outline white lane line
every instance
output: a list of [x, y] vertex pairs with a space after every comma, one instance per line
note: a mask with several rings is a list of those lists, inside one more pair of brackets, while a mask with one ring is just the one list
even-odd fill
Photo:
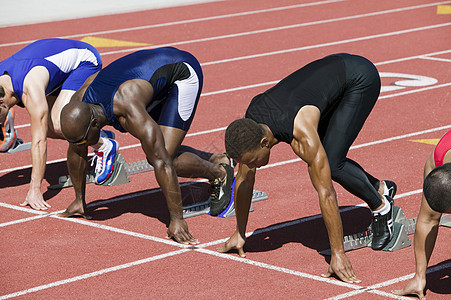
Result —
[[402, 135], [390, 138], [384, 139], [377, 141], [371, 142], [353, 146], [350, 147], [351, 150], [374, 145], [397, 140], [419, 135], [434, 132], [451, 128], [451, 124], [439, 127], [421, 131]]
[[58, 281], [28, 289], [24, 290], [1, 296], [0, 295], [0, 299], [7, 299], [47, 289], [78, 281], [97, 276], [116, 271], [147, 263], [163, 259], [169, 257], [177, 255], [191, 250], [189, 249], [182, 249], [150, 257], [132, 262], [112, 267], [89, 273]]
[[[350, 20], [386, 14], [408, 10], [428, 7], [437, 5], [437, 3], [433, 4], [428, 4], [420, 5], [404, 8], [394, 9], [376, 12], [330, 19], [296, 24], [270, 28], [251, 31], [223, 35], [182, 41], [178, 41], [163, 44], [132, 48], [99, 53], [103, 56], [114, 54], [125, 53], [147, 49], [170, 46], [177, 46], [202, 42], [205, 42], [238, 37], [253, 35], [290, 29], [303, 27], [330, 23]], [[373, 36], [357, 38], [357, 40], [381, 37], [382, 36], [386, 36], [386, 34], [381, 35], [373, 35]], [[394, 35], [412, 32], [403, 30], [397, 32], [389, 33], [389, 35]], [[353, 41], [357, 41], [354, 39], [349, 40], [343, 40], [347, 42]], [[203, 66], [212, 63], [202, 63]], [[341, 44], [341, 42], [334, 42], [333, 45], [337, 43]], [[411, 29], [417, 32], [418, 29]]]
[[451, 59], [449, 59], [434, 57], [423, 56], [419, 58], [421, 59], [430, 60], [442, 62], [449, 63], [451, 63]]
[[[114, 227], [96, 223], [80, 218], [66, 218], [58, 217], [57, 214], [64, 211], [64, 210], [49, 213], [32, 209], [27, 207], [18, 206], [0, 202], [0, 207], [3, 207], [11, 209], [25, 212], [33, 214], [37, 214], [38, 216], [31, 217], [9, 222], [1, 223], [0, 227], [4, 227], [6, 226], [24, 222], [46, 217], [50, 217], [65, 221], [71, 222], [96, 228], [122, 234], [139, 238], [153, 241], [178, 247], [187, 248], [192, 246], [180, 244], [176, 242], [169, 239], [160, 238]], [[133, 197], [120, 197], [107, 200], [101, 203], [103, 206], [107, 203], [117, 202], [119, 201], [126, 200]], [[143, 195], [147, 195], [158, 191], [158, 189], [154, 190], [136, 193], [133, 194], [134, 197], [138, 197]], [[87, 207], [90, 207], [89, 203]]]
[[[421, 131], [407, 134], [393, 137], [385, 139], [358, 145], [351, 146], [350, 150], [369, 146], [382, 143], [388, 142], [405, 138], [438, 131], [451, 128], [451, 125], [447, 125], [445, 126], [439, 127]], [[259, 169], [264, 169], [270, 167], [274, 165], [282, 165], [296, 162], [301, 161], [300, 157], [295, 159], [289, 160], [268, 165], [262, 167]], [[28, 166], [24, 166], [13, 168], [8, 169], [0, 170], [0, 174], [3, 173], [30, 168], [33, 166], [29, 165]], [[64, 159], [60, 159], [47, 162], [47, 164], [50, 164], [59, 162], [66, 161], [65, 157]], [[126, 147], [129, 148], [140, 146], [140, 144], [135, 144]], [[124, 149], [122, 146], [120, 149]]]
[[[327, 4], [345, 1], [343, 0], [330, 0], [326, 1], [323, 1], [308, 3], [299, 4], [279, 7], [264, 9], [250, 11], [226, 14], [222, 15], [198, 18], [179, 21], [168, 22], [164, 23], [147, 25], [141, 26], [110, 30], [100, 31], [62, 36], [59, 38], [77, 38], [87, 36], [103, 35], [108, 34], [125, 32], [170, 26], [178, 25], [182, 25], [191, 23], [202, 22], [221, 19], [245, 16], [251, 15], [285, 10], [289, 10], [299, 8]], [[0, 47], [4, 47], [11, 46], [27, 44], [34, 42], [36, 40], [29, 40], [27, 41], [23, 41], [11, 43], [6, 43], [0, 44]], [[449, 0], [444, 2], [439, 2], [436, 4], [442, 4], [449, 3]]]
[[449, 48], [448, 50], [444, 50], [430, 53], [406, 57], [392, 60], [388, 60], [383, 62], [375, 63], [376, 66], [382, 65], [395, 63], [407, 61], [407, 60], [420, 59], [424, 57], [427, 57], [439, 55], [451, 53], [451, 51]]
[[[343, 299], [366, 292], [375, 292], [377, 288], [388, 286], [395, 284], [399, 282], [411, 279], [416, 273], [412, 273], [407, 275], [396, 278], [380, 283], [372, 285], [360, 290], [353, 291], [336, 296], [328, 299], [333, 300]], [[451, 263], [445, 263], [445, 264], [432, 267], [428, 268], [426, 272], [428, 274], [436, 272], [444, 269], [451, 268]], [[395, 296], [392, 298], [399, 299], [413, 299], [411, 298], [398, 296], [391, 294], [389, 294]], [[388, 294], [390, 293], [385, 293]]]
[[[347, 283], [302, 272], [292, 270], [246, 259], [233, 255], [221, 253], [203, 248], [224, 242], [228, 239], [222, 239], [207, 243], [202, 244], [195, 247], [183, 245], [167, 240], [108, 226], [96, 224], [91, 222], [78, 219], [56, 217], [56, 218], [109, 231], [115, 232], [131, 236], [184, 248], [183, 249], [121, 265], [78, 276], [48, 284], [17, 292], [2, 296], [0, 296], [0, 299], [6, 299], [26, 294], [73, 282], [96, 276], [118, 270], [183, 253], [192, 250], [223, 258], [285, 273], [314, 280], [355, 289], [362, 289], [363, 287], [356, 285], [352, 285]], [[323, 217], [320, 215], [316, 215], [280, 224], [251, 232], [246, 233], [246, 236], [255, 235], [314, 220]], [[40, 217], [49, 216], [54, 217], [56, 216], [30, 209], [0, 203], [2, 206], [23, 211], [28, 211], [36, 214], [40, 214]], [[388, 281], [380, 284], [365, 288], [366, 290], [380, 287], [404, 280], [398, 277], [395, 281]], [[340, 213], [366, 206], [366, 204], [360, 204], [355, 206], [340, 209]], [[422, 191], [418, 190], [396, 196], [396, 199], [411, 195]], [[383, 295], [384, 292], [380, 292], [372, 290], [371, 292]]]
[[244, 56], [214, 61], [210, 62], [202, 63], [202, 66], [212, 65], [216, 64], [234, 62], [243, 60], [259, 58], [269, 56], [289, 53], [319, 48], [324, 47], [334, 46], [343, 44], [356, 42], [385, 37], [395, 36], [398, 35], [439, 28], [449, 26], [451, 25], [451, 21], [446, 23], [444, 23], [402, 30], [385, 33], [366, 36], [330, 42], [294, 48], [263, 53]]
[[148, 240], [165, 244], [182, 248], [191, 248], [192, 246], [181, 244], [171, 240], [170, 239], [160, 238], [144, 234], [135, 232], [114, 227], [106, 225], [96, 223], [92, 222], [79, 218], [63, 218], [52, 215], [51, 217], [56, 218], [62, 220], [84, 225], [108, 231], [122, 234]]
[[[1, 222], [0, 227], [5, 227], [10, 225], [14, 225], [16, 224], [25, 222], [42, 218], [49, 216], [47, 215], [39, 215], [37, 216], [36, 216], [20, 219], [8, 222], [2, 223]], [[1, 206], [1, 202], [0, 204]]]
[[[40, 215], [38, 216], [21, 219], [15, 223], [19, 223], [45, 217], [51, 217], [92, 227], [144, 239], [179, 247], [189, 248], [190, 246], [180, 244], [168, 239], [164, 239], [144, 234], [134, 232], [96, 223], [79, 218], [61, 218], [56, 216], [56, 214], [62, 212], [60, 211], [49, 213], [34, 210], [30, 208], [18, 206], [0, 202], [0, 206], [11, 209]], [[276, 225], [269, 226], [265, 228], [246, 233], [247, 237], [276, 230], [322, 218], [321, 214], [318, 215], [310, 216]], [[153, 189], [155, 190], [144, 191], [110, 199], [99, 201], [94, 204], [88, 204], [88, 207], [93, 208], [100, 207], [107, 204], [118, 202], [152, 194], [160, 191], [160, 189]], [[421, 193], [423, 189], [418, 189], [407, 193], [396, 195], [395, 200]], [[226, 241], [228, 238], [218, 240], [197, 245], [198, 248], [203, 248], [218, 244]], [[338, 211], [342, 213], [362, 207], [367, 207], [366, 202], [358, 205], [342, 208]], [[0, 227], [11, 225], [10, 222], [0, 223]], [[187, 185], [197, 183], [195, 182], [189, 182], [183, 183], [180, 185]], [[272, 167], [279, 166], [274, 164], [273, 163]]]
[[425, 87], [403, 92], [380, 96], [378, 99], [383, 99], [395, 97], [410, 94], [425, 91], [443, 87], [451, 86], [451, 83], [443, 83], [445, 84], [441, 84]]
[[[272, 81], [254, 84], [226, 89], [215, 91], [203, 93], [200, 95], [203, 97], [215, 95], [232, 92], [249, 89], [257, 87], [272, 85], [277, 84], [280, 80]], [[432, 58], [432, 56], [451, 53], [451, 50], [446, 50], [442, 51], [434, 52], [431, 53], [412, 56], [376, 63], [373, 64], [376, 66], [407, 61], [410, 60], [425, 58]], [[189, 133], [186, 135], [187, 137], [192, 136], [224, 130], [225, 130], [226, 127], [214, 129], [195, 133]], [[29, 124], [16, 125], [13, 127], [20, 128], [29, 127], [31, 123], [27, 123]], [[386, 98], [390, 98], [392, 96], [390, 95], [379, 96], [379, 100], [382, 97]], [[120, 149], [127, 149], [132, 147], [136, 147], [136, 145], [127, 146]], [[417, 90], [413, 90], [412, 92], [419, 91]], [[430, 88], [436, 88], [436, 86]], [[398, 96], [399, 94], [393, 95]]]
[[194, 249], [194, 251], [214, 256], [225, 259], [247, 264], [258, 267], [262, 268], [276, 271], [300, 277], [311, 279], [317, 281], [324, 282], [335, 285], [355, 289], [359, 289], [363, 288], [362, 286], [351, 284], [337, 280], [320, 276], [310, 274], [281, 267], [276, 266], [261, 262], [255, 261], [248, 259], [235, 255], [226, 254], [206, 249]]

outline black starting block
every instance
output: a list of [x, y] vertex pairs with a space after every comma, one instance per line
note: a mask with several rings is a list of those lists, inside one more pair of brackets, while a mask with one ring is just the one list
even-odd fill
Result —
[[[392, 240], [381, 250], [388, 251], [396, 251], [410, 246], [411, 242], [408, 236], [415, 232], [417, 218], [407, 219], [401, 208], [397, 206], [394, 206], [394, 234]], [[372, 238], [372, 231], [369, 227], [368, 230], [360, 233], [349, 235], [344, 237], [344, 248], [345, 252], [371, 246]], [[440, 222], [440, 226], [451, 227], [451, 215], [442, 215]], [[331, 255], [331, 250], [327, 249], [318, 252], [324, 255]]]

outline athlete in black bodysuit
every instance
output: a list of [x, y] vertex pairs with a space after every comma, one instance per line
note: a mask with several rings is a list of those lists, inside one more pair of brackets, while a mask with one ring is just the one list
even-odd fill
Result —
[[343, 249], [343, 231], [335, 191], [332, 184], [332, 179], [340, 184], [347, 190], [365, 201], [373, 212], [373, 249], [380, 250], [389, 242], [393, 234], [393, 197], [396, 191], [396, 183], [389, 181], [380, 181], [369, 174], [357, 163], [346, 157], [347, 153], [375, 104], [380, 92], [380, 80], [378, 72], [374, 65], [363, 57], [347, 54], [335, 54], [313, 62], [296, 71], [265, 92], [254, 97], [246, 112], [245, 118], [232, 122], [226, 130], [225, 140], [226, 152], [240, 164], [235, 186], [237, 230], [219, 251], [224, 252], [234, 248], [238, 249], [240, 255], [244, 256], [245, 232], [255, 176], [256, 169], [268, 163], [271, 148], [281, 141], [290, 144], [294, 152], [304, 161], [308, 163], [308, 169], [311, 180], [318, 193], [321, 210], [328, 232], [332, 255], [329, 269], [325, 276], [335, 273], [345, 282], [359, 282]]

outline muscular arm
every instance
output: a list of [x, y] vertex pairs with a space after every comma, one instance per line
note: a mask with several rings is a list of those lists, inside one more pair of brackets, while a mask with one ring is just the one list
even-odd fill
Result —
[[248, 220], [250, 205], [251, 205], [256, 169], [250, 169], [246, 164], [239, 164], [239, 169], [235, 181], [234, 201], [237, 225], [235, 233], [231, 237], [225, 244], [225, 245], [217, 249], [220, 252], [227, 252], [233, 249], [237, 249], [240, 256], [245, 258], [245, 254], [243, 248], [246, 240], [245, 233]]
[[25, 202], [21, 205], [30, 205], [32, 208], [44, 210], [51, 206], [44, 201], [40, 190], [45, 170], [47, 154], [47, 142], [48, 120], [49, 110], [45, 92], [49, 78], [48, 71], [43, 67], [35, 67], [25, 76], [22, 100], [30, 116], [32, 142], [31, 149], [32, 169], [30, 185]]
[[[400, 290], [398, 290], [392, 292], [398, 295], [404, 295], [413, 294], [417, 295], [420, 299], [424, 299], [424, 290], [426, 286], [426, 272], [428, 263], [433, 251], [437, 237], [440, 219], [442, 214], [431, 209], [424, 196], [422, 193], [421, 205], [416, 224], [414, 238], [414, 250], [416, 266], [415, 276]], [[424, 175], [423, 179], [435, 168], [434, 155], [432, 153], [426, 161], [424, 169]]]
[[161, 188], [166, 199], [170, 215], [170, 222], [168, 230], [168, 236], [181, 243], [193, 244], [198, 242], [189, 233], [187, 224], [183, 219], [183, 210], [180, 188], [175, 170], [171, 158], [166, 150], [163, 135], [158, 125], [147, 113], [145, 104], [148, 97], [147, 82], [135, 85], [133, 84], [126, 89], [116, 94], [114, 108], [115, 113], [124, 128], [135, 137], [139, 139], [148, 161], [154, 167], [154, 171], [157, 181]]
[[294, 152], [303, 160], [308, 164], [308, 170], [312, 183], [318, 194], [320, 207], [327, 230], [332, 254], [330, 266], [328, 272], [325, 276], [329, 276], [335, 272], [343, 281], [350, 282], [360, 282], [355, 275], [351, 264], [344, 251], [343, 240], [343, 233], [342, 224], [335, 191], [333, 187], [328, 159], [317, 132], [317, 128], [320, 116], [320, 112], [316, 107], [310, 106], [304, 106], [298, 113], [295, 119], [294, 130], [294, 138], [291, 145]]

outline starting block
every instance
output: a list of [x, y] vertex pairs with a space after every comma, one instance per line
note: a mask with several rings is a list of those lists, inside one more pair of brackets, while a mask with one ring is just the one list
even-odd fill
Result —
[[[208, 200], [203, 202], [183, 207], [183, 217], [186, 218], [192, 217], [204, 214], [210, 214], [210, 197]], [[230, 217], [235, 216], [234, 197], [234, 193], [233, 193], [235, 185], [235, 178], [230, 189], [232, 190], [231, 197], [228, 205], [226, 209], [217, 216], [219, 217], [226, 218]], [[268, 199], [267, 193], [261, 191], [253, 190], [252, 202], [260, 201]], [[249, 212], [254, 210], [252, 203]]]
[[[381, 250], [388, 251], [396, 251], [410, 246], [411, 242], [408, 236], [415, 232], [417, 218], [407, 219], [401, 208], [397, 206], [394, 206], [394, 232], [392, 240]], [[344, 248], [345, 252], [371, 246], [372, 238], [372, 231], [370, 227], [365, 231], [360, 233], [349, 235], [344, 237]], [[442, 215], [440, 222], [440, 226], [451, 227], [451, 215]], [[331, 255], [331, 249], [327, 249], [319, 252], [321, 255]]]
[[8, 153], [14, 153], [29, 150], [31, 149], [31, 142], [25, 143], [24, 143], [22, 139], [17, 138], [14, 143], [12, 147], [5, 152]]
[[[145, 160], [131, 163], [128, 164], [120, 153], [117, 153], [114, 163], [114, 167], [113, 172], [109, 179], [101, 185], [108, 186], [112, 186], [130, 182], [129, 175], [137, 174], [145, 172], [152, 171], [153, 167]], [[183, 214], [184, 218], [192, 217], [204, 214], [209, 214], [210, 210], [210, 198], [206, 201], [189, 205], [183, 207]], [[57, 184], [47, 187], [54, 190], [73, 186], [69, 175], [60, 176]], [[227, 207], [218, 217], [228, 218], [228, 217], [235, 216], [234, 198], [234, 194], [232, 193], [231, 199]], [[253, 193], [252, 202], [255, 202], [268, 199], [267, 193], [254, 190]], [[93, 171], [86, 173], [86, 184], [95, 182], [95, 175]], [[230, 189], [234, 190], [235, 182], [235, 178]], [[250, 211], [254, 210], [251, 203]]]
[[[114, 161], [114, 167], [113, 172], [109, 179], [101, 185], [112, 186], [130, 182], [129, 175], [131, 175], [146, 172], [153, 170], [153, 167], [145, 160], [135, 162], [128, 164], [120, 153], [117, 153], [116, 157]], [[53, 190], [65, 188], [73, 186], [69, 174], [64, 176], [60, 176], [57, 184], [49, 186], [49, 189], [53, 189]], [[86, 184], [93, 183], [95, 182], [95, 178], [94, 169], [86, 174]]]

